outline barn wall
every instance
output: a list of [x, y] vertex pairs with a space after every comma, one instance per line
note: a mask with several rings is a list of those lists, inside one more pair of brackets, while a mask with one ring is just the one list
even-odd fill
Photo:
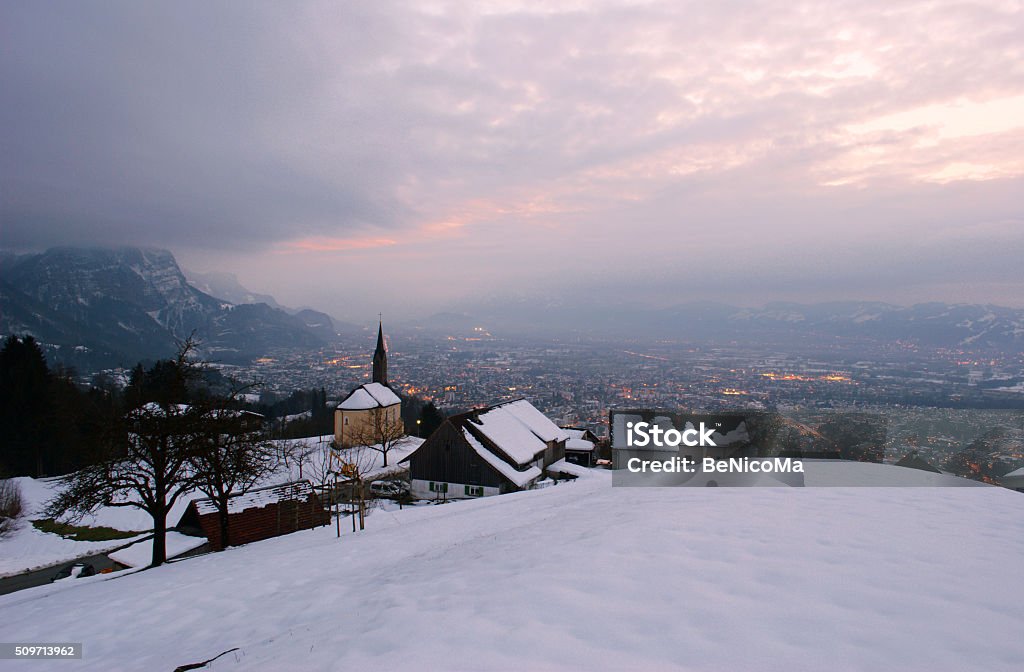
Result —
[[[324, 510], [317, 497], [314, 495], [307, 501], [286, 500], [270, 504], [262, 508], [252, 508], [229, 515], [229, 530], [231, 545], [238, 545], [270, 538], [321, 525], [328, 525], [331, 521], [330, 513]], [[218, 518], [216, 512], [199, 515], [199, 522], [208, 539], [213, 550], [218, 551], [223, 549]]]
[[443, 482], [500, 488], [506, 482], [504, 478], [469, 446], [461, 430], [447, 419], [408, 459], [410, 480]]

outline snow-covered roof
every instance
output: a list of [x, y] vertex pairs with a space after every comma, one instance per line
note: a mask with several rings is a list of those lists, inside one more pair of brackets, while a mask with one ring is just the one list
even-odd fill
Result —
[[379, 383], [373, 382], [358, 387], [336, 407], [342, 410], [366, 410], [379, 407], [386, 407], [401, 403], [400, 398], [388, 387]]
[[524, 424], [543, 441], [563, 441], [569, 438], [568, 434], [559, 427], [525, 399], [521, 399], [509, 403], [503, 404], [498, 407], [506, 410], [512, 414]]
[[548, 474], [563, 475], [567, 474], [572, 476], [581, 477], [585, 477], [592, 476], [593, 472], [588, 468], [584, 467], [568, 462], [564, 459], [561, 459], [548, 466], [545, 470]]
[[463, 428], [463, 433], [468, 443], [484, 460], [512, 482], [518, 487], [522, 488], [541, 476], [541, 470], [534, 465], [522, 471], [518, 471], [487, 449], [467, 430]]
[[566, 443], [566, 450], [581, 452], [592, 452], [595, 447], [592, 442], [578, 438], [570, 438]]
[[[253, 490], [230, 498], [228, 502], [228, 510], [229, 514], [239, 513], [252, 508], [262, 508], [270, 504], [290, 500], [307, 501], [313, 491], [311, 484], [305, 480], [275, 485]], [[193, 500], [197, 510], [200, 515], [216, 513], [217, 509], [211, 498]]]
[[[724, 434], [718, 431], [713, 432], [712, 438], [717, 446], [725, 446], [737, 442], [746, 442], [750, 440], [745, 421], [741, 421], [738, 426]], [[688, 422], [685, 427], [688, 429], [693, 427], [692, 423]]]
[[[149, 402], [131, 412], [133, 417], [138, 417], [142, 415], [148, 415], [160, 417], [164, 417], [165, 411], [163, 406], [155, 402]], [[187, 404], [170, 404], [167, 408], [173, 416], [187, 413], [191, 407]]]
[[584, 436], [587, 430], [583, 429], [575, 428], [564, 428], [563, 426], [562, 430], [568, 435], [569, 439], [583, 439]]
[[611, 430], [612, 444], [614, 448], [627, 448], [629, 445], [627, 441], [627, 425], [631, 422], [635, 423], [643, 421], [643, 416], [638, 413], [630, 413], [614, 412], [612, 415], [612, 425]]
[[514, 461], [521, 466], [534, 460], [537, 454], [543, 452], [546, 448], [546, 443], [537, 436], [523, 423], [514, 415], [501, 407], [497, 407], [479, 415], [477, 419], [471, 419], [467, 422], [473, 425], [475, 429], [485, 436]]
[[1024, 466], [1008, 473], [1003, 476], [1003, 478], [1010, 477], [1024, 477]]
[[546, 449], [548, 441], [562, 441], [568, 439], [568, 435], [526, 400], [517, 400], [482, 411], [467, 421], [474, 430], [482, 434], [519, 465], [523, 465], [534, 460], [538, 454]]
[[[219, 408], [208, 410], [209, 415], [219, 418], [247, 416], [255, 418], [263, 418], [263, 414], [245, 410]], [[147, 415], [159, 417], [163, 417], [165, 413], [164, 407], [155, 402], [148, 402], [132, 412], [132, 417], [139, 417], [142, 415]], [[179, 404], [171, 404], [166, 408], [171, 411], [172, 416], [187, 414], [192, 409], [189, 404], [177, 403]]]

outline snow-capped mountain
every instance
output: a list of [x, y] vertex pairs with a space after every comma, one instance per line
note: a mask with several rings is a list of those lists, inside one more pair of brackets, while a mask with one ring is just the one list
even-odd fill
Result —
[[[263, 304], [293, 316], [303, 323], [306, 327], [326, 340], [332, 340], [336, 334], [336, 322], [325, 313], [308, 308], [295, 309], [279, 304], [273, 296], [252, 291], [242, 285], [234, 274], [225, 272], [196, 272], [182, 269], [188, 282], [192, 286], [209, 295], [237, 306]], [[354, 325], [344, 325], [348, 327], [354, 327]]]
[[62, 247], [8, 261], [3, 266], [0, 289], [4, 309], [0, 318], [0, 333], [32, 333], [43, 343], [55, 346], [55, 354], [62, 362], [80, 364], [129, 364], [140, 359], [165, 356], [174, 351], [177, 342], [194, 332], [204, 350], [222, 360], [250, 358], [278, 345], [318, 347], [333, 335], [333, 326], [310, 328], [307, 321], [265, 304], [235, 305], [212, 296], [190, 285], [169, 250], [133, 248], [93, 249]]
[[209, 295], [234, 304], [247, 304], [264, 303], [273, 308], [287, 309], [279, 304], [273, 296], [250, 291], [240, 283], [236, 275], [226, 272], [200, 272], [182, 269], [190, 285]]

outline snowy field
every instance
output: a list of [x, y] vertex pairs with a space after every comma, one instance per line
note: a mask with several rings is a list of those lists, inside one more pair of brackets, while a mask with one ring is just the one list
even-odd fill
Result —
[[[40, 480], [24, 477], [14, 479], [21, 491], [24, 507], [24, 516], [19, 519], [17, 529], [10, 535], [0, 540], [0, 578], [95, 554], [103, 553], [130, 544], [133, 538], [97, 542], [79, 541], [64, 538], [56, 534], [43, 532], [32, 526], [31, 519], [43, 518], [42, 511], [58, 483], [55, 479]], [[141, 531], [152, 529], [151, 518], [143, 512], [134, 509], [120, 508], [102, 509], [98, 516], [90, 516], [80, 524], [92, 526], [101, 525], [124, 531]]]
[[[103, 581], [85, 581], [55, 593], [35, 588], [0, 597], [5, 641], [83, 642], [84, 660], [67, 664], [78, 670], [169, 670], [237, 648], [210, 665], [213, 670], [665, 670], [1019, 670], [1024, 656], [1024, 495], [997, 488], [610, 488], [606, 472], [541, 490], [452, 504], [372, 512], [366, 532], [335, 539], [333, 527], [306, 531]], [[5, 661], [5, 670], [39, 670], [39, 663]]]

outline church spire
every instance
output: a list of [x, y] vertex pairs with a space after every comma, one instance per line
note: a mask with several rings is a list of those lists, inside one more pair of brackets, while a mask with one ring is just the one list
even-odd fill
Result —
[[387, 385], [387, 356], [382, 327], [382, 319], [378, 330], [377, 345], [373, 357], [373, 368], [372, 381], [383, 385]]

